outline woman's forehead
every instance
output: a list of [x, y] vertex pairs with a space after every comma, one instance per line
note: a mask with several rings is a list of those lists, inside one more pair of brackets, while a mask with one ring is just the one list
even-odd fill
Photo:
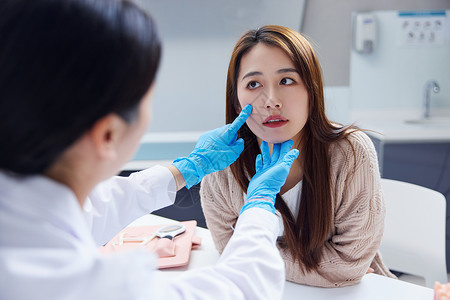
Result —
[[249, 72], [260, 72], [277, 71], [283, 69], [295, 69], [294, 63], [286, 53], [280, 47], [269, 45], [263, 43], [259, 43], [253, 47], [247, 53], [243, 55], [241, 60], [239, 73], [239, 77], [242, 77]]

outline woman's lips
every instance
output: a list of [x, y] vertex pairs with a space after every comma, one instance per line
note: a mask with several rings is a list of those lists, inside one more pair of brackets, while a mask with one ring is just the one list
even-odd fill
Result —
[[280, 115], [274, 115], [270, 116], [264, 120], [263, 125], [270, 128], [274, 128], [284, 126], [288, 121], [287, 119]]

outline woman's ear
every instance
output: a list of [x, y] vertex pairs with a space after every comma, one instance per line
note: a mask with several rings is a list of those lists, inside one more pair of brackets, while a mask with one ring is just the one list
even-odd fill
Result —
[[119, 142], [123, 135], [125, 130], [124, 125], [125, 127], [124, 121], [120, 117], [115, 114], [111, 113], [97, 121], [91, 129], [89, 134], [91, 138], [92, 143], [94, 150], [101, 159], [112, 160], [116, 159]]

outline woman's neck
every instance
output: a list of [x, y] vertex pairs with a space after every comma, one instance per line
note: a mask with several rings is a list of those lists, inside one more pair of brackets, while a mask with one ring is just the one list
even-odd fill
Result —
[[[296, 144], [297, 146], [296, 148], [300, 151], [300, 155], [299, 156], [294, 162], [291, 167], [290, 171], [285, 183], [282, 187], [280, 191], [281, 195], [291, 189], [298, 183], [303, 179], [303, 164], [301, 159], [302, 155], [300, 139], [300, 132], [298, 135], [293, 138], [294, 142], [294, 148]], [[269, 145], [270, 152], [272, 155], [273, 145], [274, 144], [267, 144]], [[258, 138], [257, 139], [260, 146], [262, 142], [262, 139]]]
[[303, 168], [301, 163], [300, 158], [297, 158], [292, 165], [288, 176], [285, 183], [282, 187], [280, 191], [281, 195], [293, 188], [295, 185], [303, 179]]

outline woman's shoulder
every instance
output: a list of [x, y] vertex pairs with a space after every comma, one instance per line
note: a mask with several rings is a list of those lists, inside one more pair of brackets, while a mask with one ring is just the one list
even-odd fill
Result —
[[229, 166], [222, 171], [218, 171], [207, 175], [202, 179], [202, 186], [203, 184], [222, 185], [227, 186], [232, 183], [236, 181], [235, 180], [230, 167]]
[[360, 130], [350, 129], [346, 137], [332, 144], [330, 159], [330, 176], [333, 183], [334, 195], [342, 195], [335, 198], [336, 204], [335, 209], [348, 208], [356, 203], [355, 201], [379, 201], [379, 180], [380, 176], [379, 171], [377, 154], [372, 141], [366, 133]]
[[205, 212], [213, 208], [217, 210], [217, 207], [226, 207], [238, 215], [243, 203], [243, 193], [236, 180], [235, 180], [230, 167], [228, 167], [223, 170], [209, 174], [203, 178], [200, 187], [200, 191], [202, 206]]
[[331, 157], [338, 155], [342, 155], [348, 156], [349, 154], [356, 155], [364, 155], [368, 153], [374, 153], [375, 151], [374, 145], [371, 139], [366, 133], [361, 130], [355, 129], [348, 129], [346, 132], [346, 137], [337, 141], [331, 145], [330, 149], [331, 151]]
[[207, 190], [211, 193], [218, 193], [226, 197], [230, 197], [231, 195], [236, 193], [236, 192], [241, 190], [237, 182], [234, 177], [230, 167], [228, 167], [223, 170], [215, 172], [207, 175], [202, 179], [201, 186], [201, 190]]
[[330, 149], [330, 159], [331, 165], [335, 172], [341, 172], [347, 169], [350, 171], [362, 165], [367, 165], [376, 166], [378, 162], [377, 154], [373, 143], [369, 136], [363, 131], [356, 129], [348, 129], [346, 137], [331, 144]]

